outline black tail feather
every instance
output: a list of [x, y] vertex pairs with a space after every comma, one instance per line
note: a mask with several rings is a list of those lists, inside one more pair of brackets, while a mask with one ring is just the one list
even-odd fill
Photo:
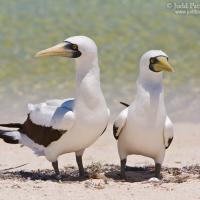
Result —
[[18, 138], [17, 137], [16, 132], [3, 130], [0, 130], [0, 138], [4, 140], [4, 142], [11, 144], [18, 144], [19, 142]]
[[10, 128], [22, 128], [22, 124], [18, 123], [9, 123], [7, 124], [0, 124], [0, 126]]
[[126, 103], [122, 102], [120, 102], [121, 104], [127, 107], [131, 106], [130, 105]]

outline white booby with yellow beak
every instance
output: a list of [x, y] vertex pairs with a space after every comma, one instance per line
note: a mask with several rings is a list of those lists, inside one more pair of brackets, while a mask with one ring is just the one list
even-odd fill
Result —
[[172, 67], [168, 61], [168, 57], [163, 51], [157, 50], [152, 50], [147, 52], [141, 57], [140, 64], [140, 71], [139, 76], [137, 82], [137, 89], [135, 101], [129, 106], [120, 113], [116, 119], [114, 123], [113, 130], [114, 137], [118, 140], [118, 149], [119, 155], [121, 162], [121, 177], [125, 179], [125, 171], [127, 156], [131, 154], [143, 155], [154, 159], [155, 163], [155, 177], [158, 178], [160, 177], [160, 172], [162, 163], [165, 155], [165, 151], [169, 146], [172, 141], [173, 137], [173, 125], [171, 121], [167, 115], [164, 101], [163, 82], [163, 71], [167, 71], [171, 72], [174, 71]]
[[5, 142], [10, 143], [22, 144], [30, 148], [38, 155], [45, 156], [52, 164], [56, 174], [59, 176], [58, 157], [64, 153], [75, 152], [80, 176], [84, 176], [84, 170], [82, 162], [82, 157], [84, 150], [97, 140], [100, 135], [105, 131], [109, 120], [109, 112], [100, 85], [100, 74], [98, 62], [97, 47], [93, 40], [84, 36], [75, 36], [67, 39], [63, 42], [57, 45], [37, 53], [35, 57], [50, 56], [62, 56], [71, 58], [75, 58], [76, 64], [76, 95], [75, 99], [55, 100], [51, 100], [35, 105], [31, 104], [27, 105], [29, 110], [27, 120], [22, 124], [15, 123], [7, 124], [2, 124], [0, 126], [20, 128], [16, 131], [10, 131], [0, 130], [0, 136]]

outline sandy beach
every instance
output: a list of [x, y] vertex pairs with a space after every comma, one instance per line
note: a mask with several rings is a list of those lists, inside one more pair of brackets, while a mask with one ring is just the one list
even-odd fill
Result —
[[88, 178], [81, 180], [78, 177], [78, 173], [74, 155], [73, 153], [64, 155], [59, 158], [59, 164], [62, 171], [63, 178], [63, 182], [57, 182], [54, 178], [53, 171], [50, 163], [44, 157], [37, 157], [26, 147], [21, 148], [20, 145], [12, 145], [6, 144], [0, 141], [0, 200], [27, 199], [55, 199], [53, 200], [68, 199], [72, 200], [75, 199], [107, 199], [111, 200], [120, 199], [156, 199], [182, 199], [180, 200], [188, 199], [192, 200], [200, 199], [200, 124], [184, 123], [177, 123], [175, 126], [175, 138], [171, 146], [167, 152], [164, 163], [162, 173], [163, 179], [158, 182], [151, 182], [147, 181], [153, 176], [153, 161], [145, 157], [137, 156], [128, 156], [128, 165], [138, 167], [136, 171], [127, 171], [128, 181], [121, 181], [119, 178], [119, 160], [117, 152], [116, 143], [112, 135], [110, 126], [106, 132], [97, 142], [87, 149], [84, 155], [84, 164], [88, 173]]

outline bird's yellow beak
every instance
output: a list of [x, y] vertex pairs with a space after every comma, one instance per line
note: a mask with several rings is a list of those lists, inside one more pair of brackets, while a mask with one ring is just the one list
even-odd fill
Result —
[[169, 63], [166, 57], [160, 56], [161, 57], [157, 57], [158, 62], [154, 64], [154, 69], [157, 71], [165, 71], [172, 72], [176, 71], [174, 69]]
[[67, 43], [64, 42], [60, 43], [54, 46], [38, 52], [35, 55], [35, 57], [51, 56], [55, 56], [70, 57], [70, 58], [73, 57], [73, 51], [70, 49], [66, 48], [66, 44]]

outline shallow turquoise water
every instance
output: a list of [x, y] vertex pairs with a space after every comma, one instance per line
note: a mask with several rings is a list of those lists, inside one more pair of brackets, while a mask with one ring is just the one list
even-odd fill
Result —
[[[197, 114], [200, 109], [200, 68], [199, 63], [200, 41], [199, 37], [200, 33], [199, 23], [200, 15], [192, 15], [188, 16], [175, 14], [172, 9], [167, 8], [168, 1], [163, 1], [155, 0], [143, 2], [139, 0], [134, 1], [130, 0], [111, 0], [107, 1], [101, 0], [92, 0], [88, 1], [74, 0], [61, 0], [57, 1], [53, 0], [22, 0], [14, 1], [0, 0], [0, 93], [1, 109], [3, 113], [7, 112], [12, 113], [14, 118], [15, 114], [25, 109], [25, 103], [30, 102], [36, 102], [50, 98], [63, 98], [69, 95], [73, 95], [75, 71], [73, 61], [62, 58], [55, 58], [35, 59], [34, 55], [37, 51], [48, 47], [72, 35], [87, 35], [94, 39], [98, 45], [101, 70], [102, 85], [106, 98], [114, 113], [123, 108], [118, 103], [119, 100], [124, 100], [130, 102], [134, 97], [135, 82], [138, 71], [138, 64], [140, 56], [146, 51], [150, 49], [161, 49], [166, 52], [169, 56], [171, 64], [175, 67], [176, 73], [166, 73], [165, 78], [166, 98], [168, 109], [174, 119], [191, 119], [191, 114], [197, 122], [200, 118]], [[182, 111], [187, 108], [187, 113]]]

